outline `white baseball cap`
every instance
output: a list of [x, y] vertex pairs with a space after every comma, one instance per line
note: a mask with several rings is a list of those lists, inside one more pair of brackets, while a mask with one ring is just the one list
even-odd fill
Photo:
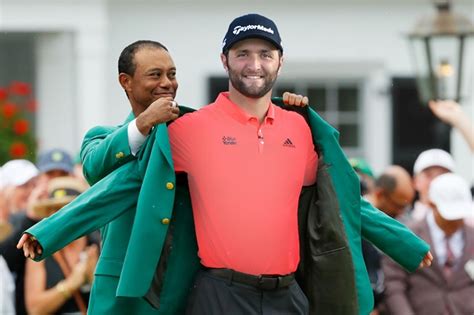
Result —
[[33, 178], [37, 176], [39, 172], [36, 166], [31, 162], [27, 160], [19, 159], [9, 161], [3, 165], [0, 176], [2, 177], [0, 181], [3, 187], [10, 186], [20, 186], [26, 183]]
[[438, 211], [443, 218], [447, 220], [455, 220], [472, 217], [474, 214], [474, 206], [469, 186], [467, 182], [461, 177], [453, 173], [447, 173], [436, 177], [431, 183], [429, 190], [429, 198], [432, 203], [436, 205]]
[[417, 174], [426, 169], [430, 167], [437, 166], [442, 167], [452, 172], [454, 171], [455, 167], [455, 163], [451, 155], [447, 152], [443, 150], [439, 149], [431, 149], [422, 152], [417, 158], [414, 164], [414, 174]]

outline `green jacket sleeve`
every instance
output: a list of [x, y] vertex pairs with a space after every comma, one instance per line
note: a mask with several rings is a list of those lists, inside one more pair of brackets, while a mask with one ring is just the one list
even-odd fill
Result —
[[81, 149], [81, 157], [83, 164], [83, 172], [90, 185], [93, 185], [117, 168], [134, 158], [130, 151], [128, 139], [128, 123], [118, 127], [109, 127], [101, 126], [95, 127], [88, 131], [84, 138]]
[[25, 232], [34, 236], [39, 242], [43, 249], [43, 254], [34, 260], [42, 260], [81, 236], [86, 235], [110, 222], [126, 211], [135, 208], [140, 190], [141, 184], [141, 178], [138, 174], [137, 169], [137, 162], [134, 161], [123, 166], [112, 173], [83, 193], [70, 203], [51, 216], [39, 222]]
[[361, 233], [364, 238], [382, 251], [407, 270], [411, 272], [416, 270], [424, 257], [429, 250], [429, 245], [424, 241], [412, 232], [404, 225], [398, 221], [388, 216], [384, 213], [374, 207], [367, 201], [361, 197]]

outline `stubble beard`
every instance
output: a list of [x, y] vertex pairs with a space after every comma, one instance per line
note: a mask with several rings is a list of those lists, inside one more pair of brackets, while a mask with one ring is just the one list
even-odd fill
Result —
[[243, 75], [233, 70], [228, 66], [229, 79], [233, 87], [239, 92], [243, 95], [250, 98], [260, 98], [266, 95], [273, 87], [277, 78], [278, 69], [273, 74], [269, 74], [263, 70], [263, 75], [264, 83], [262, 86], [252, 85], [246, 84], [242, 79]]

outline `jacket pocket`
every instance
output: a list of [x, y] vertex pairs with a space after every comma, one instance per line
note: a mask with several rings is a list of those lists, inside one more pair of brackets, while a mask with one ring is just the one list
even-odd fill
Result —
[[96, 267], [95, 274], [96, 275], [100, 275], [115, 276], [119, 277], [121, 273], [123, 264], [123, 261], [113, 259], [109, 258], [103, 258], [101, 257], [98, 262]]

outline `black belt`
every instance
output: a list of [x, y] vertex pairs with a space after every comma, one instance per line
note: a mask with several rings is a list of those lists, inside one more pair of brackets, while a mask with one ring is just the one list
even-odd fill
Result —
[[204, 270], [211, 274], [219, 277], [226, 280], [230, 283], [234, 282], [249, 285], [262, 290], [273, 290], [286, 287], [290, 285], [293, 280], [295, 279], [294, 274], [282, 275], [283, 276], [274, 275], [260, 275], [258, 276], [239, 272], [229, 269], [217, 269], [204, 267]]

